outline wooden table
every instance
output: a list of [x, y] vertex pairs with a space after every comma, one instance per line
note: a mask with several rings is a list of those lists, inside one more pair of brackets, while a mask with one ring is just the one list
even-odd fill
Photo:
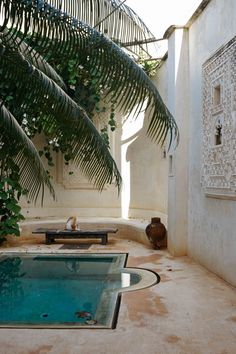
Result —
[[111, 233], [115, 233], [119, 230], [115, 228], [102, 229], [90, 230], [74, 230], [76, 231], [64, 230], [49, 229], [43, 228], [37, 228], [31, 233], [36, 234], [45, 234], [45, 243], [48, 244], [55, 242], [55, 239], [75, 239], [86, 238], [90, 239], [99, 238], [101, 239], [101, 244], [106, 245], [108, 241], [108, 234]]

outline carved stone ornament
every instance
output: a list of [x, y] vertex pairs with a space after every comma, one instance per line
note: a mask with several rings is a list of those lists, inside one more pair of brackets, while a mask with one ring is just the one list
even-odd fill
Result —
[[236, 199], [236, 36], [228, 44], [221, 48], [209, 59], [203, 64], [203, 143], [202, 170], [201, 183], [206, 195], [217, 198], [232, 199]]

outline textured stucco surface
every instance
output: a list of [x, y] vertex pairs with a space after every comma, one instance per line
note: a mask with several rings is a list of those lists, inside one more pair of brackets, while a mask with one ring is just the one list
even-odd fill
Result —
[[236, 274], [234, 270], [236, 266], [236, 201], [210, 198], [206, 197], [201, 187], [202, 145], [203, 134], [202, 111], [202, 65], [209, 58], [223, 45], [224, 45], [236, 35], [236, 24], [235, 20], [236, 10], [236, 2], [232, 0], [223, 1], [219, 0], [212, 0], [203, 12], [192, 25], [189, 30], [189, 55], [190, 109], [189, 150], [189, 170], [188, 223], [188, 250], [189, 254], [205, 266], [221, 276], [232, 284], [236, 285]]
[[[120, 239], [116, 237], [110, 237], [109, 245], [105, 246], [94, 244], [87, 252], [125, 252], [129, 254], [127, 266], [146, 268], [156, 271], [161, 277], [161, 282], [155, 286], [141, 290], [122, 294], [119, 316], [116, 329], [66, 330], [50, 329], [0, 329], [0, 354], [90, 354], [95, 352], [101, 354], [208, 354], [235, 354], [236, 342], [236, 290], [213, 274], [203, 268], [187, 257], [174, 258], [165, 250], [156, 251], [144, 245], [128, 239]], [[30, 244], [25, 242], [20, 246], [10, 246], [0, 251], [9, 252], [15, 251], [28, 252], [61, 252], [59, 240], [57, 244], [48, 246], [41, 243]], [[72, 252], [85, 252], [80, 249]], [[63, 252], [71, 252], [64, 249]]]
[[[102, 192], [96, 189], [79, 171], [74, 165], [66, 166], [63, 162], [62, 156], [55, 154], [55, 165], [51, 169], [47, 166], [52, 176], [52, 181], [56, 194], [56, 200], [52, 199], [47, 190], [45, 191], [44, 208], [41, 207], [40, 200], [35, 204], [30, 202], [23, 198], [21, 202], [23, 214], [28, 218], [41, 217], [61, 217], [65, 215], [77, 215], [80, 217], [130, 217], [141, 218], [145, 217], [149, 218], [158, 212], [167, 215], [167, 188], [168, 184], [167, 173], [167, 159], [163, 157], [163, 149], [155, 142], [153, 142], [147, 135], [148, 119], [142, 112], [137, 118], [137, 114], [131, 113], [129, 117], [123, 118], [117, 112], [116, 117], [118, 127], [110, 138], [111, 153], [115, 160], [122, 177], [122, 186], [120, 194], [114, 184], [106, 186]], [[38, 147], [42, 148], [44, 139], [43, 137], [36, 137], [35, 142]], [[69, 175], [70, 170], [75, 173]]]
[[[180, 143], [176, 150], [170, 152], [172, 156], [173, 173], [169, 173], [168, 200], [168, 218], [169, 250], [172, 254], [179, 255], [187, 254], [206, 267], [235, 286], [236, 282], [236, 230], [236, 200], [210, 198], [206, 196], [201, 185], [203, 154], [203, 139], [204, 135], [203, 118], [203, 64], [221, 47], [227, 44], [236, 35], [236, 0], [211, 0], [206, 7], [199, 11], [188, 25], [188, 29], [174, 28], [168, 40], [168, 57], [160, 69], [157, 84], [177, 122], [180, 130]], [[230, 74], [228, 74], [229, 85], [234, 86]], [[231, 153], [235, 155], [233, 148]], [[228, 160], [226, 156], [224, 162]]]

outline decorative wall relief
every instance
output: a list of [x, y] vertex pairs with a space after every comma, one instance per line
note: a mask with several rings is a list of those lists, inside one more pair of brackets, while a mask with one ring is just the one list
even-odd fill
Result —
[[221, 48], [210, 58], [203, 64], [203, 143], [202, 176], [201, 178], [202, 186], [207, 196], [222, 198], [236, 199], [236, 36], [228, 44]]

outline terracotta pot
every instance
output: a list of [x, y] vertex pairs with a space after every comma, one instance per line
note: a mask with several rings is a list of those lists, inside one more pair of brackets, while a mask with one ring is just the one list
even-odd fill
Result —
[[145, 231], [146, 231], [147, 236], [151, 243], [154, 249], [156, 249], [160, 248], [160, 242], [164, 240], [166, 236], [166, 229], [163, 223], [161, 223], [161, 219], [159, 217], [155, 217], [151, 219], [151, 223], [147, 226]]

